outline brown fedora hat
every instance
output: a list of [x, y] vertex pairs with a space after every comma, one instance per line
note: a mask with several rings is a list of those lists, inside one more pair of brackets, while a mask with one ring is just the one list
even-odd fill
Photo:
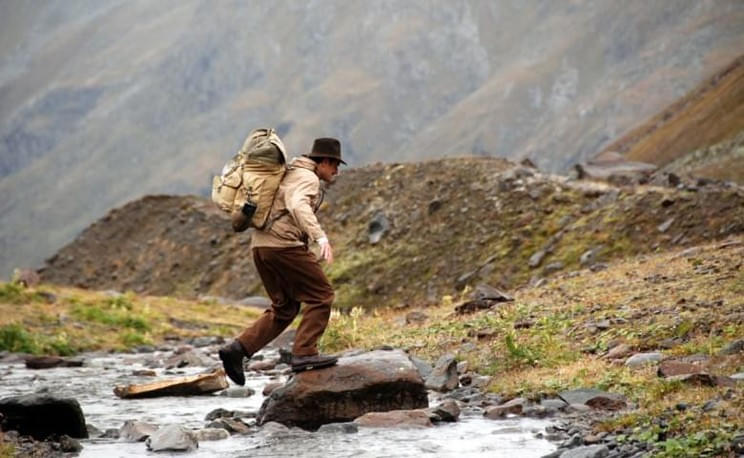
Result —
[[340, 163], [347, 164], [341, 157], [341, 145], [339, 140], [335, 138], [318, 138], [314, 140], [311, 152], [307, 157], [314, 158], [329, 158], [338, 160]]

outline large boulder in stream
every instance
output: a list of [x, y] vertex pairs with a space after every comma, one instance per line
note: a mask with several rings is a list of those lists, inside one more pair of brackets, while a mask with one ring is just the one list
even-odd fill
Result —
[[2, 421], [0, 428], [4, 431], [14, 430], [23, 435], [29, 435], [38, 440], [42, 440], [51, 436], [62, 435], [67, 435], [74, 438], [87, 438], [88, 436], [84, 415], [78, 402], [71, 398], [59, 398], [48, 395], [32, 394], [5, 398], [0, 400], [0, 417]]
[[369, 412], [385, 412], [393, 410], [419, 409], [428, 407], [427, 391], [420, 375], [406, 353], [400, 350], [377, 350], [350, 356], [341, 357], [337, 365], [327, 368], [298, 373], [283, 386], [274, 390], [264, 402], [258, 414], [258, 423], [263, 424], [271, 421], [312, 430], [329, 423], [348, 422]]

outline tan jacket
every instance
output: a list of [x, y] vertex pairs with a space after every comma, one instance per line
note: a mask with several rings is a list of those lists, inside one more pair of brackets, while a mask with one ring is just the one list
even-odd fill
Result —
[[298, 157], [293, 160], [279, 187], [272, 210], [269, 216], [269, 222], [273, 221], [267, 230], [254, 230], [250, 247], [291, 247], [302, 246], [326, 236], [319, 223], [315, 214], [322, 202], [323, 192], [320, 188], [320, 181], [315, 172], [316, 162], [306, 157]]

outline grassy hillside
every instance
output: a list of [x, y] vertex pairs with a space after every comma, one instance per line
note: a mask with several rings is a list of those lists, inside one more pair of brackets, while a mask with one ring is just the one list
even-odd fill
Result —
[[[657, 377], [655, 365], [632, 370], [607, 352], [624, 344], [630, 353], [660, 350], [668, 360], [696, 359], [710, 375], [730, 375], [744, 372], [744, 353], [723, 354], [721, 350], [744, 335], [744, 238], [737, 236], [726, 241], [618, 259], [599, 272], [586, 269], [556, 276], [542, 286], [521, 288], [513, 292], [514, 302], [496, 304], [493, 308], [462, 315], [454, 312], [454, 306], [470, 298], [470, 288], [454, 295], [437, 296], [427, 307], [406, 307], [400, 303], [366, 312], [360, 307], [342, 314], [335, 310], [320, 344], [324, 352], [389, 345], [405, 348], [417, 356], [432, 360], [449, 351], [460, 361], [466, 362], [470, 371], [493, 376], [487, 389], [508, 398], [518, 395], [537, 400], [571, 388], [592, 387], [624, 394], [635, 407], [604, 417], [595, 423], [595, 432], [612, 431], [649, 443], [656, 456], [673, 457], [723, 456], [733, 437], [744, 430], [742, 384], [731, 387], [688, 384]], [[67, 354], [90, 349], [122, 349], [145, 343], [158, 343], [166, 336], [235, 335], [241, 325], [257, 315], [245, 308], [211, 302], [181, 300], [134, 295], [117, 296], [46, 284], [29, 289], [6, 283], [0, 286], [0, 350]], [[424, 320], [407, 320], [408, 313], [424, 312]]]

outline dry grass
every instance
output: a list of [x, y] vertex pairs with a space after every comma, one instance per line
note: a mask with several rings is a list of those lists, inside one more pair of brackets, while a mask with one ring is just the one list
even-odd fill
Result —
[[208, 335], [234, 335], [260, 313], [255, 309], [232, 305], [222, 305], [208, 301], [186, 301], [165, 297], [137, 296], [131, 293], [114, 297], [104, 293], [52, 285], [45, 285], [25, 291], [12, 284], [4, 284], [0, 290], [0, 349], [33, 353], [72, 354], [82, 351], [97, 350], [123, 350], [137, 345], [161, 342], [167, 337], [190, 337]]

